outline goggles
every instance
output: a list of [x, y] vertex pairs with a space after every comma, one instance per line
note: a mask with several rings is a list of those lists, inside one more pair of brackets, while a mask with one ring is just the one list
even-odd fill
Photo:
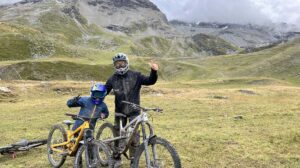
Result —
[[114, 64], [114, 65], [116, 69], [125, 68], [127, 66], [127, 62], [125, 61], [116, 61]]
[[92, 91], [92, 96], [91, 97], [95, 99], [100, 98], [98, 99], [103, 98], [106, 96], [106, 92], [94, 91], [93, 93]]

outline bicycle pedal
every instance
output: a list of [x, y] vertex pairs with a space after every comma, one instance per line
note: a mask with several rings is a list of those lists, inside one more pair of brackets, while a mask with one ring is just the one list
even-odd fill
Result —
[[13, 160], [14, 159], [17, 157], [16, 152], [13, 152], [10, 154]]

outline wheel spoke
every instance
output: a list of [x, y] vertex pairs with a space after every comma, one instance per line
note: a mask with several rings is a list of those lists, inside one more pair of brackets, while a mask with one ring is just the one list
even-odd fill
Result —
[[[66, 158], [66, 155], [64, 155], [60, 152], [53, 150], [52, 150], [51, 146], [55, 144], [57, 144], [65, 142], [67, 140], [66, 133], [62, 125], [56, 125], [54, 126], [53, 126], [49, 133], [47, 145], [48, 155], [48, 159], [51, 165], [55, 167], [57, 167], [61, 166], [64, 162]], [[64, 150], [64, 148], [63, 146], [59, 146], [55, 148], [62, 151]]]

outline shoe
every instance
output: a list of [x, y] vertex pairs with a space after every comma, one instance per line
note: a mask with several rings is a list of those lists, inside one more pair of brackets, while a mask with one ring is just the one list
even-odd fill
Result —
[[122, 162], [119, 158], [118, 160], [114, 160], [114, 167], [112, 168], [120, 168], [122, 164]]
[[133, 168], [133, 163], [134, 159], [133, 156], [130, 160], [130, 168]]

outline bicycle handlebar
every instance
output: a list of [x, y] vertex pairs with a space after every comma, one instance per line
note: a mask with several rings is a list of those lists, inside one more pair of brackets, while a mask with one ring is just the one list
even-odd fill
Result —
[[70, 116], [73, 117], [71, 118], [75, 120], [78, 119], [83, 121], [87, 121], [93, 119], [103, 119], [99, 117], [89, 117], [81, 116], [74, 114], [69, 113], [65, 113], [66, 116]]
[[156, 108], [151, 108], [141, 107], [140, 105], [126, 101], [122, 101], [123, 104], [127, 104], [136, 109], [140, 109], [146, 112], [152, 110], [150, 111], [161, 112], [164, 110], [158, 107]]

